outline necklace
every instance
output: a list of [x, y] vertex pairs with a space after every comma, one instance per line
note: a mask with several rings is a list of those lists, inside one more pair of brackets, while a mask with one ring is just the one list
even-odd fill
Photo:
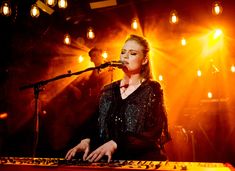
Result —
[[125, 84], [121, 86], [120, 85], [120, 90], [122, 98], [125, 99], [126, 98], [131, 94], [142, 84], [143, 80], [139, 80], [138, 83], [130, 85], [129, 84]]

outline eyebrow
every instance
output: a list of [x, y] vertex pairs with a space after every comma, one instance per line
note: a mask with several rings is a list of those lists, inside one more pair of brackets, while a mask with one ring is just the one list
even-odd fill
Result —
[[[127, 51], [131, 51], [140, 52], [138, 50], [131, 49]], [[125, 49], [121, 49], [126, 51], [128, 50]]]

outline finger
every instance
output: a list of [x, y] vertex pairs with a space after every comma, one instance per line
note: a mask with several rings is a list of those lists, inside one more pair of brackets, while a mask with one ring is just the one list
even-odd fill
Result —
[[98, 153], [94, 153], [90, 158], [89, 161], [92, 162], [96, 159], [99, 154]]
[[96, 162], [100, 160], [103, 156], [104, 154], [101, 153], [97, 155], [97, 157], [93, 160]]
[[105, 155], [108, 157], [108, 162], [107, 160], [108, 164], [111, 160], [112, 158], [112, 153], [111, 152], [107, 152]]
[[98, 150], [94, 150], [96, 151], [91, 152], [86, 159], [86, 160], [90, 160], [94, 155], [94, 154], [98, 153]]
[[86, 148], [84, 152], [83, 159], [85, 161], [89, 152], [89, 148]]
[[108, 157], [108, 163], [111, 161], [112, 157], [111, 155], [107, 155]]
[[65, 157], [68, 161], [69, 160], [71, 153], [72, 149], [68, 151]]
[[68, 159], [69, 161], [71, 159], [76, 155], [77, 149], [72, 149], [69, 154]]

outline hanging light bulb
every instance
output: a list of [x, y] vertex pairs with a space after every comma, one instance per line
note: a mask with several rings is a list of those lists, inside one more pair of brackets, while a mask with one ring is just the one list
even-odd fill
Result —
[[235, 65], [232, 65], [231, 68], [230, 68], [232, 73], [235, 73]]
[[200, 77], [202, 76], [202, 73], [200, 69], [198, 69], [197, 72], [197, 76]]
[[213, 96], [213, 93], [210, 91], [208, 91], [207, 96], [210, 100]]
[[133, 19], [132, 24], [131, 25], [132, 29], [137, 30], [138, 27], [138, 23], [136, 19]]
[[6, 16], [10, 16], [11, 14], [11, 8], [9, 3], [7, 2], [3, 2], [1, 7], [1, 11], [2, 15]]
[[108, 54], [107, 51], [103, 51], [102, 56], [105, 60], [106, 59], [108, 58]]
[[31, 16], [35, 18], [39, 17], [40, 13], [40, 11], [36, 4], [35, 4], [31, 6], [30, 12]]
[[181, 44], [182, 46], [186, 46], [187, 43], [185, 38], [183, 37], [181, 40]]
[[82, 63], [84, 61], [84, 57], [81, 55], [80, 55], [77, 60], [78, 60], [78, 63]]
[[58, 0], [58, 7], [61, 8], [67, 8], [67, 4], [68, 6], [67, 1], [68, 0]]
[[218, 2], [214, 2], [212, 6], [212, 14], [216, 15], [220, 15], [221, 14], [223, 10], [221, 4]]
[[92, 27], [88, 28], [87, 34], [87, 38], [90, 39], [94, 39], [95, 37], [95, 33], [94, 33], [92, 28], [90, 28]]
[[163, 81], [163, 75], [159, 75], [158, 77], [159, 81]]
[[64, 39], [64, 43], [68, 45], [71, 44], [71, 39], [69, 34], [65, 34]]
[[53, 7], [56, 5], [56, 0], [45, 0], [45, 3], [50, 6]]
[[177, 13], [175, 10], [170, 13], [170, 18], [169, 19], [170, 23], [174, 24], [178, 23], [178, 19], [179, 21]]

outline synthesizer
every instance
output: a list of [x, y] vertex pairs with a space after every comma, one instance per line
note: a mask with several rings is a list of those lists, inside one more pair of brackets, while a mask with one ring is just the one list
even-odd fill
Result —
[[162, 161], [146, 161], [124, 160], [115, 160], [108, 163], [106, 161], [94, 162], [83, 161], [79, 159], [66, 160], [63, 158], [38, 158], [16, 157], [0, 157], [0, 171], [59, 171], [88, 171], [95, 170], [102, 171], [100, 170], [107, 171], [116, 171], [114, 170], [128, 171], [132, 170], [133, 171], [147, 170], [170, 171], [185, 171], [183, 170], [190, 171], [232, 171], [233, 169], [232, 167], [227, 165], [223, 163], [191, 162], [184, 162]]

